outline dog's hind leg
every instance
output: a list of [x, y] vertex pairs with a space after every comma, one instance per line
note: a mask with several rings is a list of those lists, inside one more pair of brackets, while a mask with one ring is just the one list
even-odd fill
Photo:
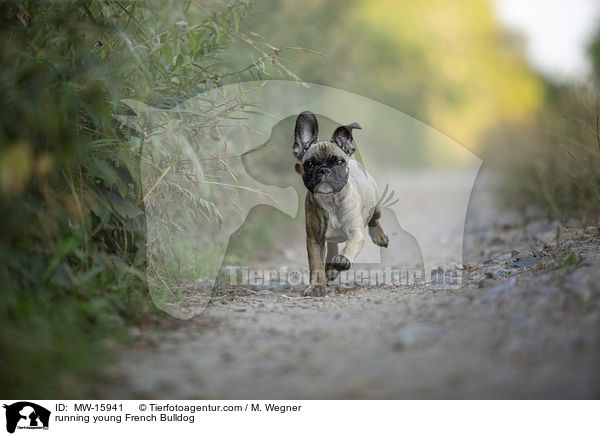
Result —
[[368, 224], [368, 231], [371, 238], [374, 243], [379, 246], [386, 247], [388, 246], [389, 240], [387, 236], [384, 232], [379, 221], [381, 215], [381, 211], [379, 207], [376, 207], [372, 217]]

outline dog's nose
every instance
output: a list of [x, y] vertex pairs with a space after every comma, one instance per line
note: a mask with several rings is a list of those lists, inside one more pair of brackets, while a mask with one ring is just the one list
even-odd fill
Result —
[[329, 175], [331, 173], [331, 169], [327, 167], [322, 167], [318, 169], [317, 172], [318, 175], [321, 176]]

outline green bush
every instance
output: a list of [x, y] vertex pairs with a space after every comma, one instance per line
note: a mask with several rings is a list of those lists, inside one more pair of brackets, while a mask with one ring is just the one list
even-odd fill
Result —
[[[156, 315], [144, 284], [145, 234], [139, 151], [144, 139], [118, 122], [116, 115], [132, 114], [122, 99], [134, 99], [166, 110], [196, 94], [237, 78], [221, 60], [223, 52], [236, 36], [239, 22], [250, 7], [242, 0], [205, 7], [198, 2], [167, 0], [133, 1], [92, 1], [62, 0], [38, 2], [0, 2], [0, 222], [2, 229], [0, 249], [0, 351], [0, 380], [5, 398], [83, 396], [89, 393], [88, 377], [97, 377], [115, 338], [126, 338], [125, 324], [144, 321]], [[263, 50], [245, 70], [258, 78], [269, 54]]]

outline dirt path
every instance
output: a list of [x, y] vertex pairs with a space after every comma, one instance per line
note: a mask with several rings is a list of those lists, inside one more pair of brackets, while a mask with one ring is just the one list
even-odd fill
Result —
[[161, 330], [137, 333], [136, 345], [125, 352], [116, 367], [111, 369], [108, 383], [98, 390], [98, 397], [141, 398], [242, 398], [269, 399], [372, 398], [599, 398], [600, 390], [600, 240], [597, 228], [587, 232], [563, 227], [557, 244], [555, 223], [536, 221], [524, 226], [518, 217], [497, 210], [488, 189], [479, 184], [470, 202], [464, 248], [464, 287], [449, 290], [407, 286], [356, 288], [326, 298], [304, 298], [292, 291], [249, 291], [216, 297], [203, 314], [189, 321], [171, 321]]

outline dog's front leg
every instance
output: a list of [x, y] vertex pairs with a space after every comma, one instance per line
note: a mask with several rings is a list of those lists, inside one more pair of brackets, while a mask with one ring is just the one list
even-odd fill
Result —
[[332, 261], [333, 267], [340, 271], [348, 270], [351, 266], [352, 263], [361, 251], [364, 245], [365, 237], [363, 228], [356, 226], [350, 232], [350, 238], [342, 251], [339, 255], [333, 257]]
[[310, 276], [310, 286], [305, 290], [304, 295], [317, 296], [321, 296], [326, 295], [327, 291], [325, 283], [324, 257], [325, 241], [325, 236], [327, 225], [327, 215], [317, 208], [310, 196], [307, 196], [305, 204], [306, 216], [306, 236], [307, 248]]
[[338, 255], [338, 244], [334, 242], [327, 241], [326, 252], [325, 271], [328, 285], [333, 283], [336, 279], [340, 273], [333, 265], [333, 258]]
[[325, 273], [323, 259], [325, 241], [316, 239], [313, 235], [307, 235], [307, 247], [310, 275], [310, 284], [309, 288], [305, 290], [304, 295], [317, 296], [322, 296], [326, 295], [327, 291], [325, 283]]

